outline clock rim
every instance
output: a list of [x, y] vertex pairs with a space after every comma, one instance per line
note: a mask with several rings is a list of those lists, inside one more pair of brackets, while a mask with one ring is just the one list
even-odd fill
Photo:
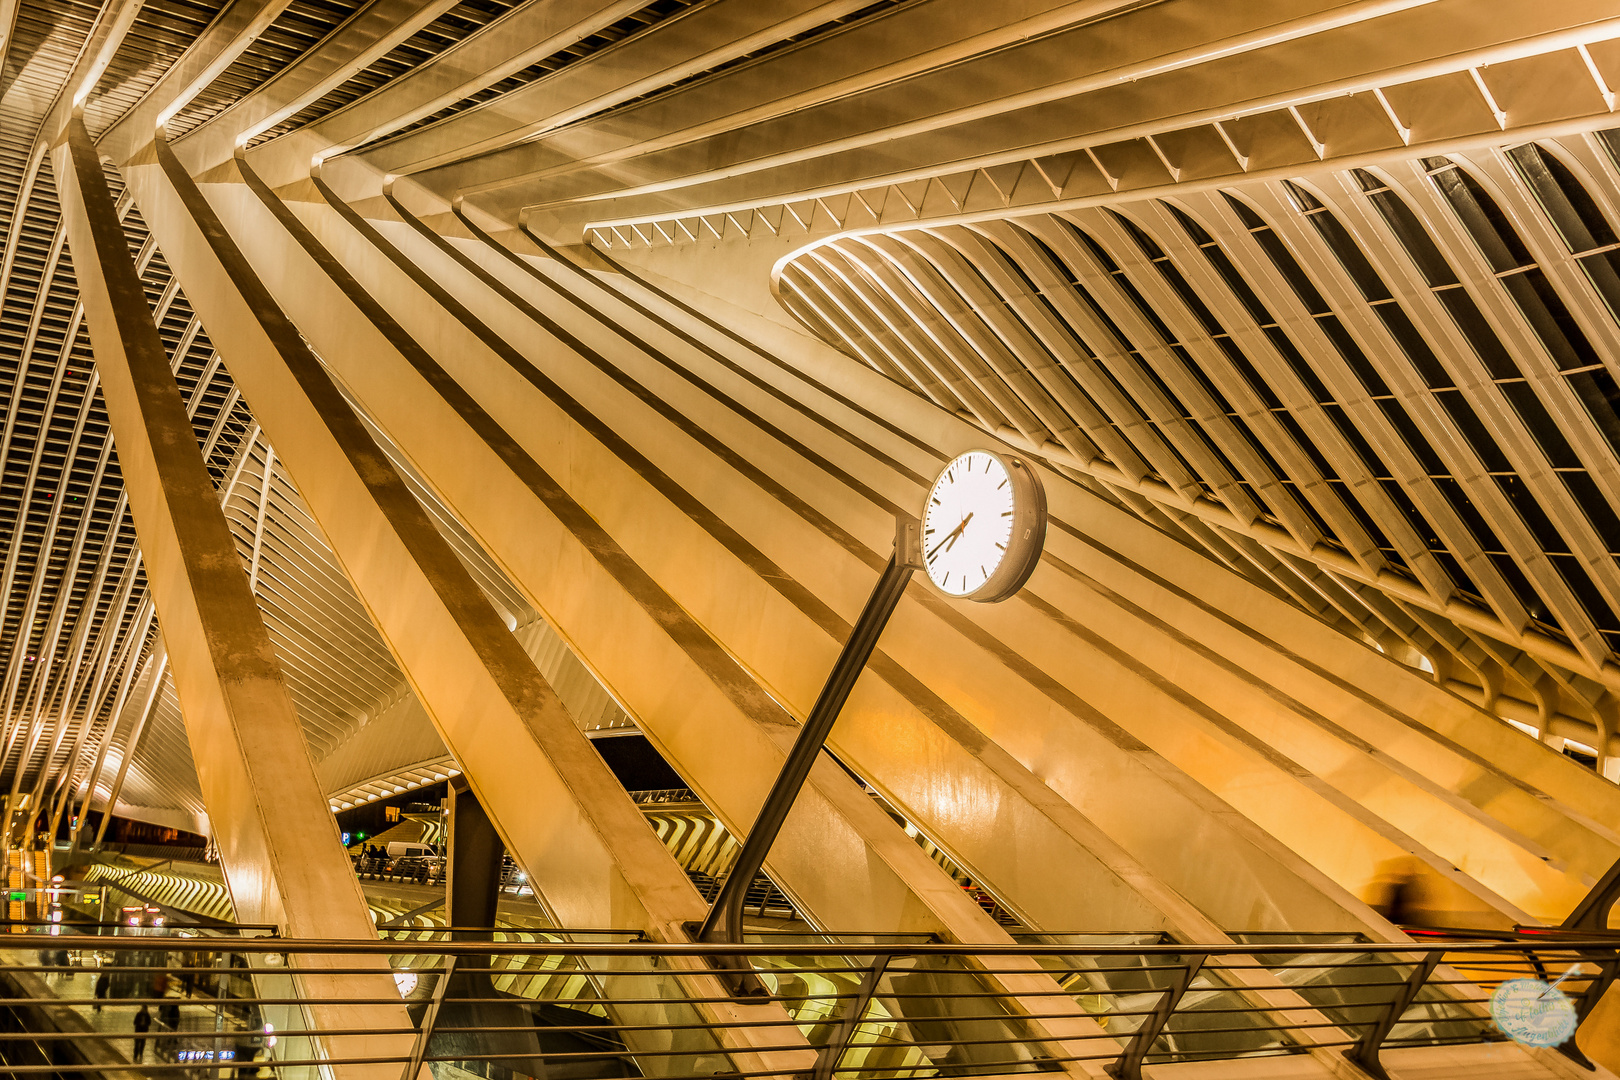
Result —
[[[1040, 478], [1023, 458], [976, 446], [955, 455], [943, 465], [928, 489], [926, 498], [930, 497], [946, 473], [961, 459], [975, 453], [987, 454], [1001, 464], [1013, 486], [1014, 517], [1007, 550], [994, 572], [973, 591], [963, 594], [949, 592], [934, 580], [931, 569], [924, 563], [924, 574], [931, 585], [949, 598], [985, 603], [992, 603], [1007, 599], [1021, 589], [1033, 572], [1044, 549], [1047, 520], [1046, 498]], [[923, 519], [928, 507], [925, 501]]]

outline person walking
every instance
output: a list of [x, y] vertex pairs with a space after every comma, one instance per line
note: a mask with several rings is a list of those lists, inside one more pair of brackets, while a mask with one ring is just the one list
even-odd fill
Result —
[[143, 1061], [146, 1044], [145, 1033], [150, 1029], [152, 1022], [152, 1017], [147, 1006], [143, 1004], [132, 1021], [136, 1035], [133, 1044], [133, 1063], [139, 1063]]
[[109, 996], [110, 988], [110, 973], [103, 969], [95, 980], [93, 993], [95, 1000], [93, 1007], [93, 1012], [100, 1013], [103, 1007], [102, 1003]]

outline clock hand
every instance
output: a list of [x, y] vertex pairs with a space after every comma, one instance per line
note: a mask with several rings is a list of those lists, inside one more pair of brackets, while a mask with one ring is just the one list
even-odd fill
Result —
[[970, 512], [959, 524], [936, 545], [934, 549], [928, 552], [925, 558], [929, 560], [943, 548], [947, 548], [963, 531], [974, 516], [974, 512]]

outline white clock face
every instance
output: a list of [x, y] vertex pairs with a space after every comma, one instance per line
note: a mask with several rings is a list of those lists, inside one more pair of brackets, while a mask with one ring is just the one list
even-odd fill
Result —
[[929, 495], [922, 522], [922, 547], [927, 574], [934, 584], [951, 596], [966, 597], [981, 589], [1002, 564], [1012, 541], [1016, 507], [1015, 486], [1004, 464], [996, 455], [983, 451], [971, 451], [956, 458], [941, 473]]

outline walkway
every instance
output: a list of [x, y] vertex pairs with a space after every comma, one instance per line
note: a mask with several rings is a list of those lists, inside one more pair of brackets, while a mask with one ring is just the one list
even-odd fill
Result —
[[[148, 1007], [153, 1018], [144, 1053], [145, 1063], [178, 1061], [180, 1051], [215, 1051], [217, 1032], [225, 1037], [219, 1048], [234, 1053], [239, 1039], [246, 1047], [259, 1033], [230, 1007], [220, 1009], [214, 996], [200, 992], [186, 996], [180, 975], [166, 975], [163, 994], [153, 993], [153, 983], [132, 972], [127, 996], [138, 994], [148, 1000], [161, 995], [168, 1004]], [[100, 959], [90, 954], [70, 953], [70, 967], [8, 972], [11, 977], [36, 979], [28, 994], [37, 1000], [43, 997], [79, 1004], [71, 1013], [83, 1023], [81, 1029], [107, 1033], [110, 1037], [97, 1043], [115, 1055], [109, 1063], [134, 1063], [134, 1018], [140, 1006], [113, 997], [97, 1009], [93, 992], [101, 963], [114, 964], [111, 953]], [[41, 960], [38, 948], [0, 950], [0, 963], [11, 968], [40, 966]], [[199, 941], [193, 938], [154, 938], [154, 948], [175, 947], [193, 948]], [[160, 1018], [172, 1008], [175, 1025], [171, 1030]], [[30, 936], [30, 946], [49, 939]]]

